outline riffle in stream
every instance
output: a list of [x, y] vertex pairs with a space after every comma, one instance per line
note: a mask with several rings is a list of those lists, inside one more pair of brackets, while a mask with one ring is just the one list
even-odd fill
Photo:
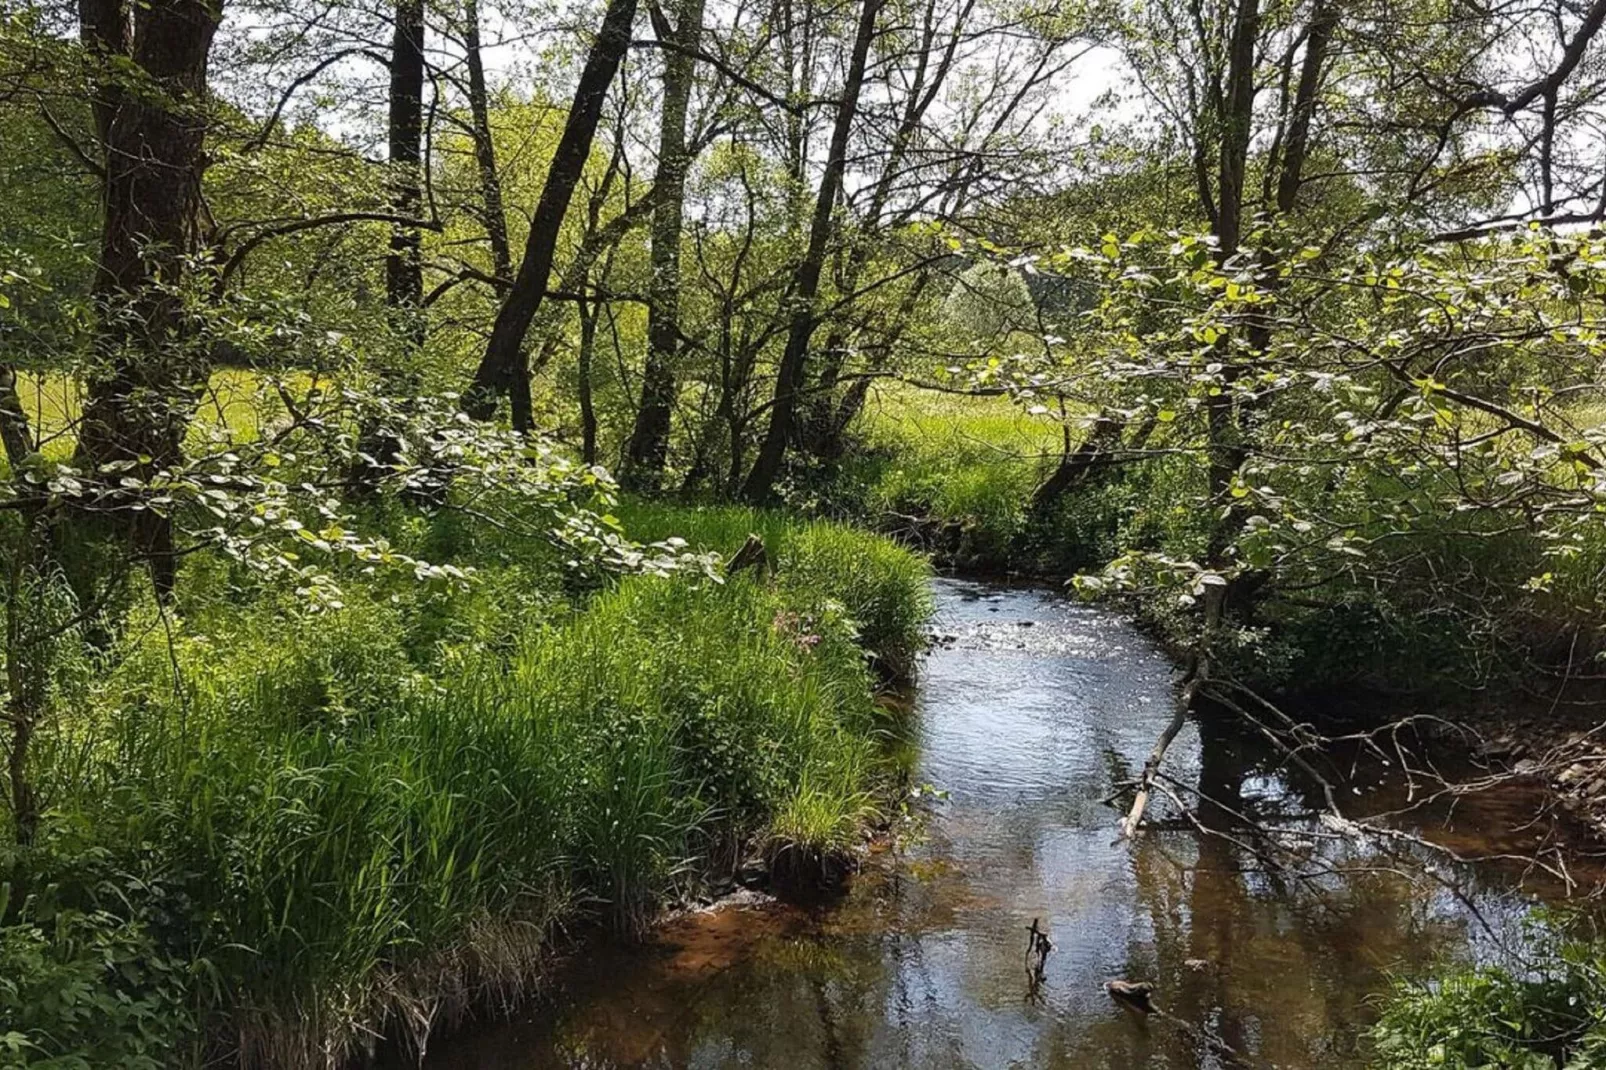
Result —
[[[920, 667], [911, 722], [915, 782], [945, 790], [921, 836], [869, 863], [843, 902], [815, 912], [771, 903], [688, 913], [669, 922], [645, 946], [590, 949], [558, 973], [552, 994], [509, 1022], [481, 1024], [431, 1046], [427, 1065], [445, 1070], [533, 1070], [556, 1067], [991, 1068], [1203, 1068], [1223, 1066], [1218, 1040], [1258, 1067], [1322, 1068], [1360, 1065], [1359, 1041], [1390, 971], [1420, 969], [1442, 955], [1482, 955], [1532, 907], [1532, 890], [1510, 866], [1462, 866], [1421, 848], [1330, 842], [1320, 874], [1270, 871], [1229, 839], [1202, 835], [1162, 800], [1152, 815], [1158, 824], [1134, 844], [1117, 841], [1117, 814], [1104, 802], [1114, 782], [1133, 777], [1172, 710], [1174, 667], [1148, 639], [1116, 615], [1039, 590], [939, 580], [934, 645]], [[1268, 743], [1191, 723], [1167, 756], [1169, 774], [1239, 811], [1288, 819], [1317, 808], [1313, 785], [1300, 786]], [[1414, 811], [1400, 825], [1466, 855], [1531, 851], [1549, 831], [1524, 822], [1535, 800], [1507, 792]], [[1111, 977], [1150, 981], [1168, 1019], [1145, 1018], [1113, 1003], [1102, 987]], [[1356, 805], [1364, 811], [1393, 809], [1403, 788], [1381, 766]], [[1035, 918], [1054, 943], [1038, 985], [1026, 967], [1027, 931]]]

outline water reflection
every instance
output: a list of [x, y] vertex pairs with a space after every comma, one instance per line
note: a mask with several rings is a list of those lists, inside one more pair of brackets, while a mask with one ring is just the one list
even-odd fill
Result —
[[[843, 905], [814, 915], [773, 904], [687, 916], [671, 924], [649, 948], [599, 950], [568, 972], [555, 999], [512, 1023], [475, 1030], [432, 1051], [429, 1065], [446, 1068], [647, 1067], [897, 1067], [1200, 1068], [1226, 1065], [1204, 1036], [1213, 1036], [1263, 1066], [1338, 1067], [1357, 1065], [1356, 1039], [1386, 970], [1421, 965], [1442, 954], [1474, 952], [1482, 939], [1479, 916], [1498, 928], [1528, 909], [1509, 873], [1461, 870], [1416, 851], [1315, 844], [1325, 874], [1271, 870], [1230, 840], [1201, 835], [1162, 803], [1153, 815], [1162, 824], [1135, 847], [1115, 841], [1115, 815], [1102, 803], [1113, 782], [1139, 766], [1169, 710], [1172, 668], [1141, 635], [1114, 616], [1040, 593], [941, 580], [935, 644], [922, 669], [914, 724], [917, 778], [950, 791], [920, 843], [868, 867]], [[1229, 828], [1233, 811], [1298, 813], [1320, 800], [1261, 743], [1209, 722], [1188, 728], [1170, 753], [1170, 771], [1222, 805], [1196, 807], [1198, 821]], [[1151, 980], [1160, 1005], [1198, 1031], [1135, 1015], [1111, 1003], [1101, 985], [1113, 976]], [[1487, 845], [1474, 801], [1462, 801], [1453, 823], [1434, 830], [1463, 848]], [[1032, 919], [1040, 919], [1054, 942], [1040, 986], [1032, 986], [1025, 950]], [[1393, 807], [1386, 774], [1372, 808]]]

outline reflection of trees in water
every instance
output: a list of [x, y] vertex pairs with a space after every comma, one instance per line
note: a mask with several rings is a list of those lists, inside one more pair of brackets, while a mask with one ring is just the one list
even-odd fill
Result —
[[[1277, 1064], [1329, 1066], [1354, 1055], [1353, 1039], [1369, 1017], [1365, 995], [1382, 987], [1384, 970], [1398, 962], [1424, 959], [1465, 942], [1465, 923], [1431, 912], [1432, 883], [1411, 878], [1415, 864], [1360, 850], [1347, 860], [1334, 855], [1316, 861], [1307, 872], [1281, 866], [1271, 852], [1259, 853], [1265, 839], [1243, 820], [1263, 804], [1244, 791], [1248, 780], [1276, 777], [1285, 787], [1278, 809], [1319, 806], [1318, 786], [1285, 774], [1262, 744], [1242, 737], [1213, 717], [1198, 721], [1200, 740], [1198, 794], [1191, 814], [1200, 832], [1151, 832], [1134, 847], [1133, 868], [1137, 901], [1153, 927], [1152, 947], [1133, 947], [1133, 971], [1148, 966], [1159, 984], [1157, 1001], [1181, 1019], [1210, 1028], [1231, 1047]], [[1196, 1065], [1212, 1065], [1203, 1049], [1192, 1051]]]

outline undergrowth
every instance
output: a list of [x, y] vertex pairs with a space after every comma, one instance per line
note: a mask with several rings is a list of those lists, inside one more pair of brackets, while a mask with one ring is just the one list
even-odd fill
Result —
[[1591, 1070], [1606, 1064], [1606, 944], [1596, 931], [1579, 932], [1582, 918], [1558, 923], [1538, 919], [1528, 927], [1529, 940], [1517, 962], [1448, 969], [1430, 981], [1397, 981], [1382, 1002], [1382, 1015], [1369, 1034], [1373, 1064], [1379, 1070]]
[[907, 658], [915, 648], [928, 597], [924, 563], [873, 535], [761, 514], [665, 512], [638, 505], [629, 510], [644, 539], [681, 532], [719, 549], [763, 529], [780, 557], [777, 575], [632, 577], [592, 591], [517, 542], [444, 522], [394, 534], [485, 561], [474, 586], [456, 591], [353, 582], [343, 607], [309, 616], [220, 561], [192, 561], [177, 615], [134, 605], [119, 646], [84, 672], [81, 697], [36, 751], [49, 818], [39, 843], [0, 856], [0, 1066], [168, 1066], [228, 1056], [249, 1066], [331, 1067], [365, 1053], [385, 1034], [415, 1045], [473, 1005], [509, 1005], [539, 981], [556, 926], [591, 917], [625, 934], [639, 933], [661, 906], [731, 872], [748, 854], [834, 856], [855, 846], [875, 811], [887, 763], [871, 658]]

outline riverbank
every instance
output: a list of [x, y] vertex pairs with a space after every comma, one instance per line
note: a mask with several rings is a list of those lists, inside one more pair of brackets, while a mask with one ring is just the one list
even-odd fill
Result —
[[[928, 595], [924, 562], [879, 537], [831, 524], [716, 510], [657, 518], [698, 549], [729, 551], [755, 526], [765, 534], [770, 563], [717, 579], [692, 570], [579, 587], [550, 552], [451, 516], [396, 537], [430, 545], [432, 561], [476, 563], [474, 583], [435, 590], [350, 579], [342, 605], [312, 615], [261, 592], [223, 560], [193, 559], [178, 611], [133, 621], [113, 658], [82, 668], [82, 706], [39, 750], [37, 778], [48, 795], [47, 820], [35, 845], [6, 848], [0, 885], [0, 1017], [26, 1064], [63, 1058], [146, 1068], [227, 1061], [288, 1070], [346, 1065], [389, 1035], [414, 1048], [472, 1007], [514, 1005], [542, 982], [554, 933], [584, 923], [639, 934], [664, 907], [724, 883], [744, 864], [839, 859], [877, 818], [890, 768], [880, 743], [889, 716], [874, 703], [878, 675], [908, 663], [920, 641]], [[634, 505], [632, 519], [651, 529], [655, 510]]]
[[[1393, 978], [1426, 979], [1437, 963], [1482, 961], [1498, 949], [1479, 919], [1514, 935], [1532, 904], [1520, 865], [1456, 863], [1429, 847], [1319, 839], [1308, 876], [1266, 865], [1229, 820], [1220, 837], [1204, 835], [1162, 799], [1152, 828], [1132, 844], [1115, 840], [1116, 813], [1102, 803], [1111, 783], [1137, 768], [1169, 713], [1173, 668], [1161, 650], [1120, 615], [1032, 587], [939, 579], [932, 643], [916, 679], [908, 741], [915, 783], [942, 789], [920, 834], [871, 859], [842, 903], [812, 912], [760, 901], [680, 916], [639, 946], [610, 945], [574, 958], [547, 997], [506, 1022], [481, 1022], [433, 1047], [426, 1065], [434, 1070], [503, 1065], [538, 1070], [576, 1065], [973, 1067], [1005, 1064], [1047, 1068], [1198, 1067], [1202, 1042], [1169, 1022], [1141, 1020], [1110, 1001], [1101, 987], [1111, 976], [1153, 982], [1157, 1004], [1268, 1066], [1342, 1068], [1369, 1066], [1368, 1033]], [[1188, 726], [1174, 747], [1174, 776], [1259, 819], [1317, 834], [1317, 792], [1265, 740], [1202, 722]], [[1400, 827], [1466, 856], [1515, 852], [1534, 845], [1513, 818], [1531, 799], [1498, 793], [1441, 801], [1400, 815]], [[1368, 769], [1354, 804], [1366, 813], [1398, 810], [1410, 792], [1398, 770]], [[1026, 930], [1036, 921], [1054, 943], [1039, 982], [1025, 966]]]

